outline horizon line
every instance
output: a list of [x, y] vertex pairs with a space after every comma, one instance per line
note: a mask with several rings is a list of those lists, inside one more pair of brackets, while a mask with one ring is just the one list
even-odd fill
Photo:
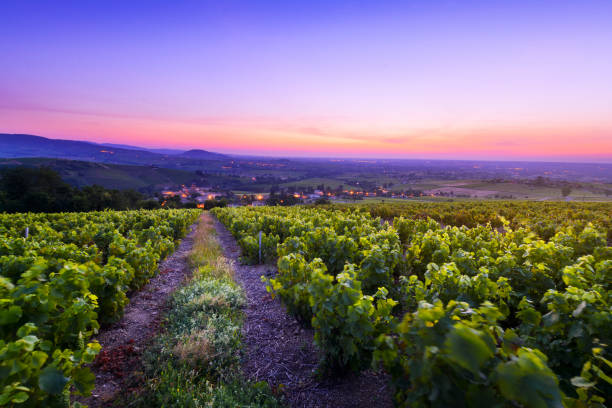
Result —
[[[575, 159], [561, 160], [553, 158], [536, 158], [532, 159], [522, 158], [485, 159], [469, 157], [470, 158], [447, 158], [417, 157], [401, 157], [393, 156], [389, 157], [371, 156], [338, 156], [324, 155], [320, 156], [312, 155], [308, 152], [304, 152], [305, 155], [300, 155], [284, 154], [276, 155], [272, 153], [261, 152], [253, 153], [239, 153], [235, 151], [219, 150], [210, 150], [200, 147], [157, 147], [142, 145], [133, 145], [128, 142], [124, 143], [117, 143], [105, 141], [93, 141], [77, 139], [68, 139], [60, 137], [52, 137], [26, 133], [1, 133], [4, 134], [32, 136], [53, 140], [79, 142], [97, 145], [111, 144], [112, 145], [124, 145], [146, 151], [149, 150], [175, 150], [185, 152], [191, 150], [204, 150], [211, 153], [216, 153], [231, 156], [255, 157], [285, 159], [296, 159], [300, 160], [309, 159], [332, 160], [336, 159], [345, 160], [377, 160], [434, 161], [443, 162], [443, 161], [486, 162], [494, 163], [499, 162], [533, 163], [568, 164], [601, 164], [612, 165], [612, 158], [592, 161], [585, 161], [582, 159]], [[121, 147], [114, 147], [125, 150], [135, 150]]]

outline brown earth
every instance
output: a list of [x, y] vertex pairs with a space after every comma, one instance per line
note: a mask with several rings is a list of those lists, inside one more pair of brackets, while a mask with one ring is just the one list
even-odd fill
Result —
[[169, 296], [176, 288], [180, 286], [189, 275], [190, 271], [187, 258], [192, 248], [196, 224], [191, 226], [191, 231], [180, 243], [175, 252], [160, 263], [158, 274], [154, 277], [139, 291], [132, 294], [129, 303], [124, 310], [124, 316], [117, 322], [102, 329], [96, 338], [102, 346], [102, 350], [94, 362], [91, 368], [96, 377], [95, 389], [90, 397], [78, 399], [92, 408], [110, 406], [117, 398], [133, 391], [133, 387], [138, 387], [139, 373], [141, 369], [141, 354], [147, 343], [158, 330], [164, 314]]
[[246, 266], [239, 263], [240, 249], [229, 231], [215, 218], [215, 228], [226, 257], [234, 261], [235, 278], [245, 291], [247, 300], [243, 330], [243, 341], [244, 347], [243, 370], [246, 378], [257, 381], [267, 381], [274, 390], [283, 394], [291, 407], [333, 407], [337, 408], [378, 407], [392, 407], [392, 391], [389, 386], [388, 376], [384, 373], [370, 370], [359, 374], [355, 374], [323, 380], [319, 380], [313, 375], [319, 360], [319, 354], [313, 343], [313, 330], [301, 327], [294, 317], [288, 314], [278, 299], [272, 299], [265, 289], [265, 285], [261, 280], [261, 275], [272, 276], [276, 273], [276, 268], [269, 265]]

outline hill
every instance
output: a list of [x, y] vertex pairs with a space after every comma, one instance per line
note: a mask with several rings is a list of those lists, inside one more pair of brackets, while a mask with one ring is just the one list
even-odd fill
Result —
[[230, 157], [216, 153], [210, 153], [206, 155], [196, 155], [199, 157], [193, 157], [170, 154], [163, 154], [145, 150], [137, 150], [134, 146], [115, 147], [80, 141], [53, 139], [38, 136], [23, 134], [0, 134], [0, 158], [46, 157], [116, 164], [139, 165], [154, 165], [169, 168], [178, 168], [190, 170], [202, 169], [214, 164], [208, 161], [227, 161]]
[[197, 159], [217, 160], [228, 157], [221, 154], [198, 149], [194, 149], [183, 152], [179, 155], [186, 158]]
[[74, 186], [80, 187], [97, 184], [110, 189], [133, 189], [143, 191], [156, 191], [166, 186], [170, 186], [200, 182], [202, 178], [194, 172], [150, 166], [137, 166], [112, 164], [49, 158], [16, 158], [14, 159], [0, 159], [0, 168], [19, 166], [39, 167], [44, 166], [49, 167], [58, 172], [63, 180]]
[[105, 146], [113, 148], [117, 148], [131, 150], [142, 150], [150, 152], [155, 153], [166, 155], [176, 155], [184, 153], [184, 150], [174, 149], [164, 149], [160, 148], [156, 149], [152, 148], [147, 148], [135, 146], [120, 144], [106, 143], [102, 143], [101, 146]]

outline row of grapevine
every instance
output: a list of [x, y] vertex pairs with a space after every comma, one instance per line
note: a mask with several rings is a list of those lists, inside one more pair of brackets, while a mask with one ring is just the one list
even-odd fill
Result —
[[356, 204], [358, 205], [338, 204], [329, 207], [333, 209], [350, 210], [356, 207], [368, 212], [373, 216], [389, 220], [401, 216], [408, 218], [433, 219], [444, 225], [474, 227], [490, 223], [495, 228], [503, 227], [503, 219], [508, 221], [511, 228], [516, 229], [525, 227], [536, 233], [541, 238], [547, 240], [562, 228], [571, 226], [576, 230], [583, 228], [590, 222], [606, 233], [608, 241], [612, 241], [612, 211], [609, 203], [601, 202], [559, 202], [547, 201], [543, 202], [517, 201], [498, 202], [492, 201], [419, 202], [413, 201], [402, 203]]
[[92, 362], [100, 348], [98, 342], [90, 341], [101, 325], [117, 320], [128, 302], [127, 293], [141, 287], [155, 274], [159, 261], [171, 253], [199, 214], [199, 210], [165, 210], [141, 211], [47, 214], [0, 214], [0, 388], [0, 405], [39, 406], [67, 406], [71, 390], [83, 395], [89, 393], [93, 387], [95, 378], [86, 365]]
[[[263, 232], [265, 254], [278, 254], [278, 275], [268, 281], [268, 287], [301, 321], [315, 328], [315, 341], [323, 354], [322, 369], [336, 371], [361, 369], [382, 364], [394, 380], [397, 404], [422, 407], [463, 406], [604, 406], [606, 395], [612, 395], [611, 367], [609, 345], [612, 338], [612, 248], [607, 245], [606, 226], [591, 223], [561, 226], [546, 240], [530, 227], [516, 227], [500, 216], [501, 229], [489, 225], [443, 226], [433, 219], [395, 217], [390, 224], [362, 209], [268, 208], [220, 208], [213, 211], [239, 241], [247, 262], [255, 260], [253, 243], [258, 230]], [[600, 214], [595, 220], [605, 219], [608, 214]]]

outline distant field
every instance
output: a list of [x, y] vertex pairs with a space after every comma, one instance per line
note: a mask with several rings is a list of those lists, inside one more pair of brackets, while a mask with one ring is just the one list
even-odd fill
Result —
[[279, 186], [282, 188], [294, 187], [301, 188], [305, 188], [310, 187], [315, 188], [322, 184], [326, 186], [326, 188], [337, 189], [340, 185], [344, 185], [346, 188], [359, 189], [352, 186], [348, 186], [345, 181], [329, 178], [309, 178], [303, 180], [284, 183]]
[[500, 182], [502, 183], [485, 182], [478, 180], [441, 180], [439, 181], [430, 181], [422, 183], [406, 184], [394, 186], [393, 190], [417, 189], [423, 191], [427, 194], [435, 194], [441, 192], [448, 194], [467, 196], [470, 198], [491, 199], [500, 198], [509, 198], [510, 195], [514, 199], [541, 200], [595, 201], [612, 201], [612, 196], [607, 196], [601, 193], [591, 191], [588, 188], [599, 189], [606, 188], [612, 191], [612, 186], [601, 184], [588, 183], [584, 184], [586, 188], [573, 189], [567, 198], [562, 196], [561, 189], [557, 187], [537, 186], [527, 185], [522, 183]]
[[[284, 183], [279, 186], [283, 188], [291, 187], [302, 188], [315, 188], [322, 184], [327, 188], [336, 189], [342, 185], [346, 189], [357, 191], [362, 191], [363, 187], [347, 184], [351, 181], [357, 180], [363, 183], [375, 183], [376, 185], [391, 184], [388, 189], [394, 192], [413, 190], [423, 191], [426, 195], [436, 195], [436, 197], [420, 197], [421, 200], [445, 201], [451, 199], [458, 201], [468, 199], [502, 199], [535, 200], [600, 201], [612, 201], [612, 196], [607, 196], [601, 192], [595, 192], [591, 190], [607, 190], [612, 191], [612, 184], [582, 183], [585, 188], [573, 188], [568, 197], [562, 196], [560, 187], [535, 186], [522, 183], [504, 182], [497, 183], [478, 180], [425, 180], [415, 183], [400, 183], [397, 178], [375, 175], [367, 177], [357, 174], [350, 175], [342, 174], [334, 178], [308, 178], [303, 180]], [[367, 198], [371, 202], [379, 202], [380, 198]], [[391, 198], [386, 198], [384, 202], [391, 202]], [[438, 197], [439, 192], [446, 195]]]
[[[540, 199], [566, 199], [562, 196], [560, 188], [529, 186], [524, 184], [512, 183], [476, 183], [465, 186], [474, 189], [493, 189], [502, 193], [507, 193], [515, 195], [519, 198]], [[604, 194], [591, 191], [586, 188], [580, 188], [578, 189], [572, 189], [567, 199], [572, 200], [591, 200], [595, 199], [600, 200], [610, 200], [612, 197], [608, 196]], [[598, 188], [607, 188], [612, 190], [611, 186], [588, 184], [586, 186]]]
[[[396, 198], [374, 197], [367, 197], [362, 200], [355, 202], [360, 203], [397, 203], [420, 202], [438, 202], [461, 201], [474, 201], [474, 198], [461, 198], [437, 197], [423, 196], [425, 197], [411, 198]], [[353, 203], [353, 201], [345, 200], [348, 203]]]
[[27, 158], [25, 159], [10, 159], [0, 160], [0, 167], [12, 167], [21, 165], [34, 167], [47, 166], [58, 172], [65, 181], [77, 187], [96, 184], [110, 189], [133, 189], [137, 190], [152, 187], [160, 187], [166, 185], [177, 185], [190, 183], [199, 177], [193, 172], [147, 166], [118, 165], [90, 162], [59, 159], [35, 158]]

